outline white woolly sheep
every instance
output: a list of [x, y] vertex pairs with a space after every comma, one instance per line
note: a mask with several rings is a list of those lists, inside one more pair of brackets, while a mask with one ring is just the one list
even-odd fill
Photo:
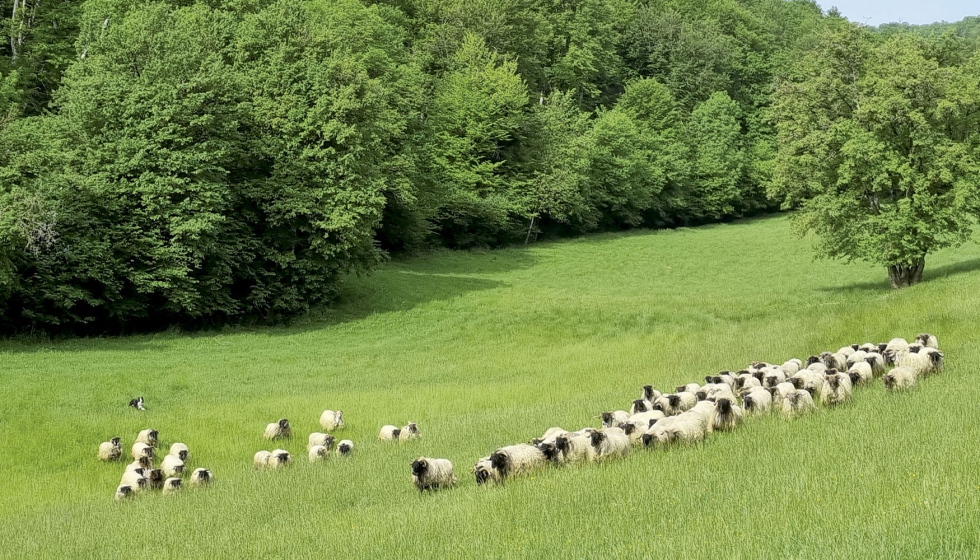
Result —
[[146, 443], [142, 442], [137, 442], [133, 444], [131, 450], [132, 456], [134, 459], [138, 459], [141, 457], [148, 457], [152, 459], [154, 455], [153, 447]]
[[908, 353], [909, 349], [909, 344], [904, 338], [894, 338], [886, 344], [884, 348], [881, 352], [885, 360], [886, 364], [894, 364], [897, 357], [900, 355]]
[[918, 376], [914, 369], [906, 367], [896, 367], [883, 376], [884, 384], [886, 389], [891, 391], [898, 390], [904, 390], [913, 388], [916, 384]]
[[868, 354], [865, 351], [859, 350], [847, 357], [846, 365], [849, 370], [855, 363], [864, 362]]
[[185, 467], [184, 462], [177, 456], [167, 454], [161, 462], [161, 468], [168, 477], [173, 477], [182, 475]]
[[657, 399], [653, 407], [654, 410], [659, 410], [667, 416], [672, 416], [691, 409], [698, 403], [697, 395], [686, 392], [673, 394], [666, 394]]
[[742, 422], [743, 414], [742, 408], [736, 405], [734, 399], [722, 398], [716, 401], [714, 410], [710, 419], [709, 424], [711, 430], [730, 431], [734, 429]]
[[420, 431], [416, 423], [412, 422], [402, 427], [398, 436], [399, 441], [413, 440], [420, 437], [421, 435]]
[[627, 421], [631, 413], [621, 410], [609, 412], [604, 412], [600, 414], [603, 427], [610, 427], [626, 421]]
[[696, 393], [701, 389], [700, 385], [696, 383], [689, 383], [684, 385], [678, 386], [675, 391], [677, 393], [685, 392]]
[[542, 444], [553, 443], [558, 436], [559, 436], [568, 432], [560, 427], [551, 427], [539, 438], [532, 439], [531, 444], [539, 447]]
[[[771, 368], [765, 372], [764, 387], [774, 387], [779, 384], [785, 382], [788, 378], [787, 374], [789, 371], [782, 368], [777, 369], [775, 368]], [[791, 375], [799, 372], [801, 368], [796, 368]]]
[[731, 387], [735, 387], [735, 376], [734, 372], [728, 371], [722, 371], [718, 374], [713, 376], [705, 376], [705, 383], [712, 383], [716, 384], [720, 383], [724, 383]]
[[916, 337], [916, 341], [923, 346], [933, 348], [939, 350], [938, 342], [937, 338], [933, 335], [928, 333], [921, 333]]
[[782, 371], [786, 374], [791, 375], [796, 373], [803, 368], [803, 363], [800, 359], [794, 358], [783, 363], [780, 367]]
[[183, 443], [173, 443], [170, 448], [169, 454], [176, 456], [181, 460], [187, 462], [189, 455], [189, 449], [187, 445]]
[[829, 406], [836, 406], [848, 402], [852, 396], [852, 383], [850, 375], [833, 370], [829, 370], [825, 382], [820, 388], [819, 399], [822, 405]]
[[781, 406], [782, 412], [788, 417], [793, 417], [802, 415], [816, 410], [816, 406], [814, 402], [811, 394], [808, 390], [800, 389], [795, 389], [788, 393], [782, 401]]
[[489, 456], [479, 459], [473, 469], [477, 485], [482, 485], [491, 481], [496, 482], [500, 482], [500, 475], [493, 467]]
[[[760, 370], [755, 373], [750, 373], [740, 374], [736, 379], [735, 388], [739, 390], [754, 387], [761, 387], [762, 383], [760, 377], [764, 375], [764, 370]], [[755, 377], [757, 373], [759, 377]]]
[[806, 368], [790, 377], [798, 376], [806, 372], [811, 372], [824, 373], [828, 368], [822, 361], [819, 361], [808, 364]]
[[[665, 417], [665, 415], [662, 411], [656, 410], [640, 413], [629, 417], [625, 422], [640, 424], [647, 427], [650, 425], [650, 421], [655, 421]], [[645, 427], [643, 431], [647, 431]]]
[[281, 449], [276, 449], [271, 452], [271, 455], [268, 460], [268, 467], [273, 469], [283, 467], [289, 465], [292, 461], [292, 456], [288, 451]]
[[153, 429], [147, 429], [140, 431], [136, 439], [136, 442], [144, 443], [152, 447], [156, 447], [158, 440], [158, 431]]
[[307, 450], [311, 449], [315, 446], [322, 446], [328, 449], [332, 449], [335, 439], [332, 435], [324, 433], [314, 432], [309, 435], [308, 439]]
[[142, 468], [144, 473], [149, 471], [152, 467], [152, 462], [150, 458], [145, 456], [142, 456], [130, 463], [125, 467], [124, 472], [129, 472], [136, 471]]
[[203, 468], [196, 468], [192, 473], [189, 480], [189, 484], [192, 486], [202, 486], [210, 484], [213, 482], [213, 474], [209, 469]]
[[134, 491], [132, 486], [122, 484], [117, 487], [114, 498], [116, 500], [122, 500], [130, 497], [134, 495]]
[[808, 369], [797, 373], [789, 379], [795, 388], [808, 390], [813, 394], [817, 394], [824, 383], [827, 370], [820, 371]]
[[543, 452], [537, 447], [527, 444], [518, 444], [500, 448], [494, 451], [490, 456], [491, 465], [497, 472], [501, 480], [505, 480], [510, 477], [520, 475], [545, 466], [547, 461]]
[[411, 463], [413, 482], [420, 492], [426, 490], [435, 490], [452, 487], [456, 484], [457, 478], [453, 471], [452, 463], [448, 459], [420, 457]]
[[319, 419], [320, 424], [327, 432], [342, 428], [344, 426], [343, 417], [343, 413], [339, 410], [335, 411], [329, 410], [324, 410]]
[[617, 427], [623, 430], [629, 438], [631, 445], [638, 445], [642, 443], [642, 435], [646, 432], [649, 427], [649, 422], [635, 422], [629, 421], [619, 424]]
[[120, 437], [114, 437], [109, 441], [100, 443], [98, 453], [98, 459], [104, 461], [115, 461], [120, 459], [122, 454], [121, 441]]
[[852, 365], [847, 372], [853, 385], [869, 383], [873, 381], [873, 371], [871, 365], [864, 361], [859, 361]]
[[253, 466], [258, 469], [266, 469], [269, 465], [269, 461], [271, 457], [272, 453], [266, 450], [262, 450], [257, 452], [256, 452], [253, 458]]
[[649, 411], [653, 409], [653, 403], [647, 400], [643, 399], [637, 399], [632, 402], [630, 408], [629, 414], [632, 415], [639, 413], [645, 412]]
[[620, 457], [625, 456], [631, 451], [631, 444], [630, 439], [623, 429], [614, 427], [593, 432], [591, 436], [591, 444], [595, 451], [596, 460], [600, 460], [611, 457]]
[[847, 366], [846, 365], [847, 357], [838, 353], [823, 352], [821, 355], [821, 360], [828, 369], [844, 370]]
[[565, 463], [570, 463], [587, 462], [595, 460], [595, 451], [591, 444], [591, 433], [596, 430], [590, 430], [588, 434], [578, 432], [574, 432], [561, 436], [556, 439], [555, 445], [558, 452], [557, 458], [558, 462]]
[[314, 462], [322, 460], [329, 455], [329, 450], [326, 446], [322, 445], [314, 445], [308, 448], [308, 457], [310, 462]]
[[742, 401], [744, 410], [747, 415], [762, 415], [768, 413], [772, 406], [772, 396], [770, 392], [764, 388], [758, 387], [750, 389], [743, 393]]
[[845, 359], [849, 357], [858, 350], [857, 345], [851, 345], [845, 346], [840, 348], [836, 353], [841, 355], [845, 357]]
[[133, 490], [138, 491], [145, 489], [148, 485], [148, 479], [140, 469], [136, 471], [128, 471], [123, 474], [120, 481], [120, 485], [129, 485]]
[[349, 439], [345, 439], [340, 441], [337, 446], [335, 451], [337, 455], [343, 456], [347, 456], [353, 453], [354, 449], [354, 445], [353, 441]]
[[[733, 400], [736, 398], [731, 386], [724, 383], [720, 383], [716, 384], [707, 384], [695, 395], [699, 401], [710, 400], [716, 400], [722, 398], [729, 398]], [[758, 382], [754, 378], [753, 381]]]
[[400, 435], [401, 429], [395, 426], [391, 425], [383, 425], [379, 433], [378, 439], [382, 441], [394, 441], [398, 440]]
[[900, 354], [896, 355], [895, 364], [898, 367], [906, 367], [915, 370], [917, 376], [922, 376], [926, 375], [931, 371], [932, 363], [930, 359], [926, 356], [914, 353], [908, 353], [906, 354]]
[[641, 437], [644, 447], [652, 447], [670, 444], [670, 437], [669, 430], [673, 423], [677, 420], [678, 416], [671, 416], [658, 420], [650, 425], [648, 429]]
[[884, 373], [886, 364], [884, 358], [880, 353], [874, 352], [868, 352], [865, 358], [865, 362], [871, 365], [873, 374], [875, 376], [879, 376]]
[[652, 385], [646, 385], [641, 389], [643, 389], [642, 398], [643, 398], [652, 402], [657, 398], [661, 396], [662, 393], [654, 388]]
[[688, 444], [697, 442], [703, 440], [708, 433], [705, 422], [698, 417], [688, 415], [686, 413], [676, 416], [675, 420], [666, 427], [666, 436], [668, 441], [672, 443], [684, 443]]
[[944, 364], [944, 354], [936, 348], [927, 346], [921, 349], [917, 354], [924, 357], [930, 362], [930, 373], [937, 373], [943, 370]]
[[287, 439], [291, 438], [291, 428], [288, 419], [283, 418], [277, 422], [268, 424], [263, 434], [263, 438], [272, 440], [279, 439]]
[[180, 491], [182, 488], [182, 482], [180, 478], [171, 477], [166, 479], [163, 484], [162, 493], [165, 495], [171, 494]]

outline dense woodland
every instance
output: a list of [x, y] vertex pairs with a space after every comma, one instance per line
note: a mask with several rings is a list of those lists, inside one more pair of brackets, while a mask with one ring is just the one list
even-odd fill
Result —
[[802, 204], [807, 194], [793, 189], [792, 170], [779, 155], [778, 118], [792, 120], [793, 104], [778, 99], [814, 74], [814, 55], [843, 36], [871, 46], [912, 35], [921, 36], [915, 51], [945, 67], [976, 65], [977, 17], [947, 26], [860, 28], [808, 1], [760, 0], [291, 0], [45, 0], [15, 0], [2, 6], [6, 40], [0, 43], [0, 323], [5, 331], [127, 332], [176, 323], [206, 325], [245, 319], [279, 320], [333, 299], [344, 274], [368, 271], [389, 255], [435, 247], [490, 247], [600, 230], [697, 224]]

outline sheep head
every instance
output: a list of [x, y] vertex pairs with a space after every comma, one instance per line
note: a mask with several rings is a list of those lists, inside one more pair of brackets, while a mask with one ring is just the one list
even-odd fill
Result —
[[492, 468], [498, 471], [502, 477], [506, 477], [510, 472], [512, 464], [510, 456], [502, 452], [498, 451], [491, 454], [490, 459]]
[[119, 437], [115, 437], [111, 438], [110, 443], [115, 447], [120, 447], [121, 445], [121, 438]]
[[592, 447], [598, 447], [606, 438], [606, 434], [600, 431], [593, 431], [590, 435], [590, 439]]
[[610, 412], [603, 412], [600, 414], [603, 425], [610, 426], [613, 420], [613, 414]]
[[726, 398], [722, 398], [716, 401], [716, 409], [723, 414], [727, 415], [732, 412], [732, 403], [730, 399]]
[[667, 396], [668, 401], [671, 407], [676, 407], [680, 405], [681, 401], [681, 397], [677, 394], [675, 394]]
[[288, 419], [283, 418], [278, 421], [278, 424], [281, 429], [288, 429], [289, 427], [289, 423]]
[[411, 465], [413, 475], [420, 478], [424, 477], [427, 472], [428, 472], [429, 466], [428, 462], [424, 459], [421, 458], [414, 461]]
[[654, 389], [652, 385], [644, 385], [643, 388], [643, 392], [644, 398], [650, 400], [654, 400]]
[[645, 412], [649, 410], [648, 408], [647, 401], [643, 399], [638, 399], [633, 401], [633, 406], [636, 412]]

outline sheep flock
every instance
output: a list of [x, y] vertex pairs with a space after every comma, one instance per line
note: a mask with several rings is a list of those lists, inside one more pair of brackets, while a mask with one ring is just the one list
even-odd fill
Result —
[[[597, 425], [570, 432], [556, 426], [528, 442], [504, 446], [479, 459], [471, 470], [478, 486], [503, 482], [554, 465], [600, 462], [626, 456], [638, 449], [655, 449], [702, 442], [715, 432], [731, 432], [754, 418], [776, 413], [790, 419], [822, 409], [849, 404], [857, 387], [871, 385], [879, 378], [889, 392], [914, 388], [920, 378], [943, 371], [944, 358], [935, 336], [923, 332], [911, 342], [899, 337], [884, 343], [853, 344], [802, 359], [793, 358], [782, 363], [752, 362], [745, 369], [708, 375], [701, 381], [678, 386], [670, 393], [661, 392], [652, 385], [643, 386], [639, 396], [623, 409], [600, 412]], [[123, 500], [154, 489], [165, 495], [182, 491], [187, 476], [187, 486], [207, 486], [215, 479], [209, 469], [200, 467], [190, 470], [191, 451], [185, 443], [173, 443], [155, 468], [154, 462], [162, 451], [158, 431], [149, 428], [138, 433], [129, 451], [133, 462], [128, 464], [115, 491], [115, 500]], [[338, 440], [331, 432], [345, 428], [342, 411], [324, 410], [318, 420], [324, 432], [312, 432], [307, 439], [307, 459], [312, 463], [354, 455], [354, 442], [349, 439]], [[459, 482], [451, 462], [443, 458], [420, 456], [411, 463], [411, 480], [419, 491], [451, 488]], [[288, 467], [294, 461], [291, 453], [284, 449], [256, 451], [252, 465], [260, 471]], [[382, 442], [410, 442], [422, 437], [417, 423], [410, 422], [401, 427], [388, 423], [381, 428], [377, 438]], [[121, 437], [114, 437], [98, 445], [97, 458], [102, 461], [121, 461], [124, 457]], [[292, 439], [292, 429], [287, 418], [268, 424], [261, 436], [270, 441]]]

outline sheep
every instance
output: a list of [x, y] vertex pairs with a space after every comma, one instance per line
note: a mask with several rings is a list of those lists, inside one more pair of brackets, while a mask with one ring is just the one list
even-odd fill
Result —
[[847, 357], [846, 364], [847, 368], [851, 368], [855, 364], [860, 362], [864, 362], [868, 354], [866, 351], [858, 350], [853, 353]]
[[100, 461], [115, 461], [120, 459], [122, 454], [121, 441], [120, 437], [112, 437], [109, 441], [100, 443], [97, 456]]
[[287, 439], [291, 438], [291, 428], [288, 419], [283, 418], [275, 423], [271, 423], [267, 425], [263, 434], [263, 438], [272, 440], [279, 439]]
[[821, 387], [819, 393], [819, 399], [822, 405], [829, 406], [834, 406], [848, 402], [852, 396], [852, 383], [850, 375], [833, 370], [829, 370], [825, 382]]
[[326, 446], [322, 445], [314, 445], [308, 448], [308, 457], [310, 462], [315, 462], [323, 459], [328, 456], [329, 450]]
[[144, 489], [148, 486], [148, 480], [141, 470], [135, 471], [128, 471], [123, 474], [121, 478], [120, 485], [128, 485], [135, 491], [140, 491]]
[[255, 468], [259, 469], [263, 469], [267, 467], [272, 453], [266, 450], [262, 450], [255, 453], [253, 460], [253, 464]]
[[128, 498], [134, 495], [133, 487], [129, 485], [120, 484], [117, 488], [114, 499], [118, 501]]
[[666, 427], [666, 437], [669, 442], [693, 443], [702, 440], [708, 434], [708, 429], [704, 420], [698, 415], [691, 415], [685, 413], [676, 417], [674, 421]]
[[730, 386], [730, 387], [734, 387], [735, 381], [735, 377], [734, 372], [728, 371], [722, 371], [718, 374], [713, 376], [705, 376], [705, 383], [712, 383], [716, 384], [720, 383], [724, 383]]
[[335, 440], [334, 436], [324, 433], [314, 432], [309, 435], [308, 439], [307, 450], [309, 450], [316, 446], [322, 446], [328, 449], [332, 449]]
[[662, 393], [654, 388], [652, 385], [646, 385], [641, 389], [643, 389], [642, 398], [643, 398], [652, 402], [661, 396]]
[[354, 445], [353, 441], [349, 439], [345, 439], [340, 441], [335, 450], [336, 454], [340, 456], [347, 456], [352, 454], [354, 449]]
[[871, 352], [878, 352], [878, 345], [868, 342], [862, 344], [858, 346], [858, 351]]
[[155, 469], [151, 469], [143, 474], [148, 478], [148, 487], [155, 490], [162, 489], [165, 480], [165, 476], [162, 469], [157, 468]]
[[496, 482], [500, 482], [501, 480], [499, 473], [493, 467], [489, 456], [479, 459], [473, 468], [476, 482], [478, 486], [485, 484], [490, 481]]
[[857, 345], [851, 345], [845, 346], [840, 348], [836, 353], [842, 355], [846, 358], [845, 359], [858, 350]]
[[189, 449], [187, 445], [183, 443], [173, 443], [170, 448], [169, 454], [176, 456], [182, 461], [186, 462], [189, 456]]
[[841, 370], [846, 368], [846, 357], [842, 355], [829, 352], [823, 352], [820, 356], [821, 363], [822, 363], [829, 369], [836, 369]]
[[912, 353], [896, 355], [895, 364], [898, 367], [906, 367], [915, 370], [917, 376], [923, 376], [929, 374], [932, 368], [932, 363], [930, 359], [923, 355]]
[[730, 431], [737, 427], [741, 423], [743, 416], [743, 412], [742, 408], [736, 405], [734, 399], [722, 398], [716, 401], [714, 410], [711, 417], [709, 425], [711, 430]]
[[289, 465], [292, 461], [292, 456], [288, 451], [281, 449], [276, 449], [271, 452], [271, 456], [268, 460], [268, 467], [273, 469], [283, 467]]
[[406, 426], [402, 427], [398, 437], [400, 441], [412, 440], [421, 437], [421, 434], [416, 423], [410, 421]]
[[828, 369], [827, 365], [820, 361], [818, 361], [807, 365], [809, 366], [793, 375], [796, 376], [802, 374], [806, 372], [813, 372], [824, 373]]
[[145, 402], [143, 396], [138, 397], [130, 400], [128, 406], [136, 409], [142, 411], [146, 411], [144, 404]]
[[126, 466], [125, 471], [126, 472], [136, 471], [138, 469], [142, 469], [145, 471], [149, 471], [152, 467], [152, 463], [149, 457], [142, 456]]
[[560, 427], [552, 427], [545, 431], [542, 437], [532, 439], [530, 443], [533, 445], [538, 446], [542, 444], [553, 443], [557, 437], [568, 432]]
[[180, 476], [184, 471], [184, 462], [177, 456], [167, 454], [161, 462], [161, 468], [168, 477]]
[[807, 369], [796, 374], [789, 379], [795, 388], [809, 390], [813, 393], [818, 393], [821, 387], [824, 383], [827, 370], [819, 371]]
[[904, 338], [894, 338], [885, 345], [884, 349], [881, 350], [881, 353], [885, 359], [886, 364], [894, 364], [898, 355], [908, 353], [909, 349], [909, 344]]
[[781, 406], [782, 412], [789, 418], [802, 415], [816, 410], [816, 406], [809, 391], [802, 389], [794, 389], [787, 394], [782, 401]]
[[324, 430], [331, 431], [342, 428], [344, 427], [343, 414], [340, 410], [335, 411], [329, 410], [324, 410], [320, 417], [319, 421]]
[[676, 393], [684, 392], [697, 393], [701, 388], [700, 384], [694, 383], [690, 383], [676, 387]]
[[512, 476], [517, 476], [545, 466], [547, 461], [544, 453], [537, 447], [527, 444], [518, 444], [499, 448], [490, 455], [490, 461], [493, 469], [497, 471], [499, 477], [502, 482]]
[[913, 388], [916, 384], [918, 375], [914, 369], [906, 367], [896, 367], [882, 377], [886, 389], [891, 391], [898, 390], [904, 390]]
[[618, 410], [611, 412], [604, 412], [600, 414], [603, 427], [609, 427], [627, 421], [630, 415], [627, 411]]
[[937, 337], [928, 333], [921, 333], [917, 335], [916, 340], [918, 343], [925, 347], [933, 348], [938, 350], [939, 349]]
[[395, 426], [391, 425], [383, 425], [379, 433], [378, 439], [382, 441], [394, 441], [398, 440], [400, 435], [401, 429]]
[[[752, 387], [762, 387], [761, 379], [757, 378], [754, 374], [745, 373], [747, 374], [740, 374], [736, 379], [735, 388], [739, 389], [739, 390]], [[759, 370], [757, 373], [762, 376], [765, 370]]]
[[869, 383], [873, 380], [873, 371], [871, 365], [864, 361], [860, 361], [855, 363], [849, 368], [847, 373], [850, 377], [853, 386], [854, 385]]
[[669, 430], [677, 420], [679, 416], [670, 416], [657, 421], [649, 427], [649, 428], [641, 437], [644, 447], [652, 447], [660, 445], [664, 445], [670, 443], [670, 437]]
[[[774, 368], [766, 371], [764, 383], [764, 387], [774, 387], [779, 384], [785, 382], [788, 378], [787, 374], [791, 370], [783, 370], [783, 368], [776, 369]], [[800, 368], [795, 368], [797, 369], [790, 374], [794, 375], [800, 371]]]
[[653, 410], [659, 410], [668, 416], [672, 416], [688, 410], [695, 406], [698, 400], [695, 394], [687, 392], [663, 395], [654, 403]]
[[769, 391], [760, 387], [756, 387], [743, 392], [743, 407], [746, 415], [760, 415], [768, 413], [772, 406], [773, 398]]
[[802, 361], [796, 358], [794, 358], [783, 363], [780, 367], [785, 374], [791, 375], [796, 373], [804, 367]]
[[944, 354], [935, 348], [930, 346], [925, 346], [918, 353], [918, 355], [923, 356], [931, 363], [930, 372], [935, 373], [942, 371], [944, 364]]
[[158, 431], [153, 429], [146, 429], [139, 432], [135, 442], [144, 443], [152, 447], [156, 447], [158, 440]]
[[623, 429], [617, 428], [606, 428], [592, 433], [591, 438], [591, 444], [595, 451], [595, 456], [597, 460], [604, 459], [608, 457], [622, 457], [627, 455], [631, 449], [631, 444], [630, 439]]
[[648, 427], [650, 424], [650, 420], [655, 421], [665, 417], [664, 412], [657, 410], [646, 412], [630, 416], [626, 421], [628, 423], [632, 423], [641, 424]]
[[141, 457], [148, 457], [152, 459], [154, 455], [153, 448], [149, 445], [143, 442], [137, 442], [132, 445], [131, 452], [133, 459], [138, 459]]
[[426, 490], [436, 490], [453, 486], [457, 483], [457, 478], [453, 471], [452, 463], [446, 459], [420, 457], [411, 463], [412, 475], [412, 480], [414, 484], [420, 492]]
[[192, 486], [203, 486], [211, 484], [213, 481], [213, 474], [208, 468], [196, 468], [192, 473], [189, 479], [189, 484]]
[[635, 414], [649, 411], [653, 409], [653, 405], [650, 401], [643, 399], [637, 399], [632, 402], [629, 413], [632, 415]]
[[172, 477], [166, 479], [163, 485], [162, 492], [165, 495], [171, 494], [181, 490], [182, 488], [182, 480], [179, 478]]
[[566, 435], [561, 436], [556, 439], [555, 446], [558, 453], [557, 458], [557, 462], [567, 463], [590, 462], [595, 460], [595, 451], [591, 444], [591, 436], [577, 432], [573, 432]]
[[631, 444], [635, 446], [642, 443], [642, 436], [649, 427], [649, 423], [641, 422], [625, 422], [618, 425], [617, 427], [623, 430], [629, 438]]
[[[718, 384], [707, 384], [702, 390], [698, 392], [696, 396], [699, 401], [710, 400], [716, 400], [722, 398], [729, 398], [733, 400], [736, 398], [731, 387], [723, 383]], [[754, 378], [753, 381], [758, 382]]]

